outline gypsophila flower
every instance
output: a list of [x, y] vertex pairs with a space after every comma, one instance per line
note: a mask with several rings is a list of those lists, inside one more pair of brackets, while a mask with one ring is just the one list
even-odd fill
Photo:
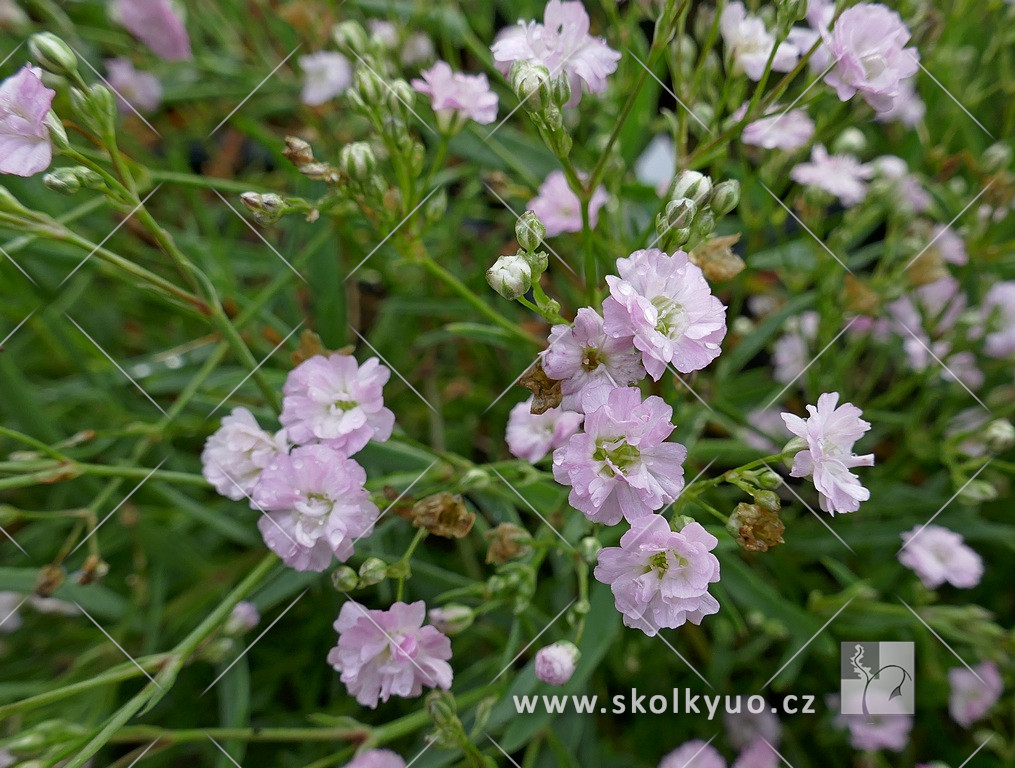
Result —
[[634, 166], [635, 176], [640, 183], [653, 187], [660, 196], [666, 193], [675, 175], [676, 159], [676, 152], [672, 137], [666, 134], [661, 134], [654, 137], [636, 161]]
[[607, 334], [616, 338], [633, 337], [635, 347], [641, 351], [643, 365], [652, 379], [659, 380], [669, 362], [683, 374], [704, 368], [721, 354], [721, 343], [726, 334], [725, 306], [713, 295], [701, 269], [689, 261], [687, 253], [677, 250], [671, 257], [656, 248], [637, 251], [617, 261], [618, 276], [607, 276], [611, 294], [603, 303], [604, 330]]
[[253, 491], [253, 503], [266, 513], [257, 523], [267, 546], [292, 568], [302, 571], [322, 571], [331, 564], [333, 556], [344, 562], [353, 554], [353, 541], [370, 534], [379, 513], [364, 486], [366, 475], [361, 465], [329, 446], [320, 444], [297, 447], [289, 455], [278, 455], [265, 469]]
[[390, 750], [382, 749], [371, 749], [359, 755], [344, 767], [347, 768], [406, 768], [406, 763], [400, 756]]
[[801, 375], [813, 358], [810, 348], [811, 343], [817, 338], [819, 319], [818, 312], [806, 311], [795, 317], [788, 319], [785, 325], [785, 332], [773, 345], [773, 376], [779, 382], [788, 384], [799, 379]]
[[559, 407], [551, 408], [540, 414], [531, 413], [532, 397], [526, 401], [517, 404], [511, 409], [506, 431], [506, 441], [511, 454], [532, 463], [538, 462], [551, 451], [565, 444], [580, 428], [584, 418], [582, 414]]
[[395, 415], [383, 405], [383, 388], [391, 372], [374, 357], [359, 365], [352, 356], [335, 353], [328, 356], [316, 355], [305, 361], [290, 372], [283, 388], [284, 397], [280, 422], [287, 427], [289, 439], [298, 445], [316, 441], [325, 442], [348, 455], [355, 453], [371, 440], [383, 442], [391, 436]]
[[812, 150], [810, 162], [800, 163], [792, 168], [789, 175], [792, 180], [800, 184], [822, 190], [838, 198], [843, 206], [850, 207], [862, 202], [867, 194], [868, 188], [867, 181], [874, 175], [874, 169], [869, 165], [861, 163], [854, 155], [830, 155], [822, 144], [817, 144]]
[[[774, 105], [766, 111], [766, 116], [746, 124], [740, 137], [745, 144], [771, 150], [776, 149], [791, 151], [805, 146], [813, 136], [815, 128], [814, 123], [804, 109], [791, 109], [787, 112], [779, 105]], [[746, 112], [747, 102], [731, 116], [736, 120], [741, 120]]]
[[613, 525], [623, 518], [633, 521], [643, 517], [673, 501], [683, 487], [683, 462], [687, 454], [686, 447], [677, 443], [664, 442], [674, 429], [671, 423], [672, 408], [656, 395], [643, 400], [637, 387], [613, 388], [605, 386], [585, 392], [582, 403], [585, 416], [584, 431], [574, 435], [553, 454], [553, 474], [558, 483], [571, 486], [568, 502], [592, 521]]
[[350, 600], [344, 604], [334, 626], [339, 635], [337, 645], [328, 653], [328, 661], [341, 675], [342, 682], [361, 705], [375, 709], [379, 701], [387, 701], [391, 696], [418, 697], [424, 688], [450, 689], [453, 673], [448, 661], [452, 656], [450, 640], [436, 628], [423, 625], [427, 608], [422, 600], [412, 603], [396, 602], [387, 610], [370, 610]]
[[440, 117], [470, 119], [479, 124], [488, 124], [495, 121], [497, 113], [498, 97], [490, 88], [485, 74], [473, 75], [454, 72], [446, 61], [439, 60], [431, 68], [420, 73], [421, 78], [412, 80], [411, 84], [413, 89], [429, 97], [434, 111]]
[[147, 46], [159, 57], [168, 60], [188, 60], [192, 58], [190, 40], [185, 25], [170, 0], [115, 0], [114, 13], [126, 29]]
[[260, 621], [260, 614], [255, 605], [248, 601], [240, 601], [232, 610], [222, 630], [227, 634], [236, 635], [245, 633], [257, 626]]
[[777, 768], [780, 762], [779, 756], [770, 744], [763, 739], [758, 738], [745, 747], [730, 768]]
[[123, 58], [113, 58], [105, 61], [108, 82], [115, 94], [119, 110], [126, 113], [135, 110], [142, 112], [150, 112], [156, 110], [160, 105], [163, 93], [161, 83], [154, 74], [136, 69], [130, 60]]
[[535, 676], [541, 681], [552, 685], [559, 686], [565, 685], [573, 676], [580, 653], [577, 647], [573, 643], [565, 641], [561, 641], [544, 647], [537, 652], [535, 659]]
[[839, 393], [825, 393], [819, 396], [817, 406], [806, 405], [810, 416], [806, 420], [787, 412], [781, 415], [790, 431], [806, 442], [806, 448], [795, 453], [791, 473], [793, 477], [811, 476], [819, 495], [820, 508], [832, 514], [856, 511], [862, 501], [869, 499], [870, 493], [860, 482], [858, 477], [848, 470], [860, 466], [874, 466], [874, 454], [858, 455], [852, 453], [853, 445], [870, 427], [870, 423], [860, 418], [862, 411], [848, 402], [837, 407]]
[[[551, 237], [570, 232], [579, 232], [583, 230], [581, 201], [569, 186], [565, 174], [558, 170], [550, 173], [539, 188], [537, 195], [528, 204], [528, 209], [533, 211], [546, 228], [546, 235]], [[593, 229], [597, 226], [599, 210], [610, 200], [605, 187], [599, 185], [593, 193], [589, 203], [589, 226]]]
[[[854, 749], [869, 751], [886, 749], [900, 753], [906, 747], [913, 724], [913, 716], [904, 713], [900, 698], [886, 700], [884, 707], [893, 711], [887, 713], [855, 714], [838, 714], [835, 719], [835, 725], [849, 729], [850, 742]], [[858, 702], [849, 710], [858, 712], [861, 708]]]
[[915, 48], [904, 48], [910, 37], [910, 33], [898, 13], [881, 4], [861, 3], [843, 10], [833, 26], [828, 44], [830, 54], [835, 61], [835, 66], [824, 79], [835, 89], [841, 101], [846, 101], [858, 93], [876, 110], [883, 112], [892, 108], [895, 100], [901, 93], [901, 83], [919, 70], [919, 54]]
[[901, 535], [904, 545], [898, 556], [899, 562], [915, 572], [925, 587], [935, 589], [946, 583], [959, 588], [971, 588], [980, 583], [984, 570], [983, 561], [979, 555], [966, 544], [962, 535], [941, 526], [929, 524], [924, 526], [917, 526]]
[[46, 87], [41, 80], [41, 70], [27, 64], [14, 75], [0, 83], [0, 173], [29, 177], [47, 169], [52, 161], [53, 146], [46, 122], [56, 92]]
[[348, 59], [340, 53], [328, 51], [321, 51], [299, 57], [299, 65], [304, 74], [304, 82], [300, 100], [308, 106], [320, 106], [346, 91], [352, 83], [353, 75], [352, 67]]
[[676, 628], [689, 621], [697, 626], [705, 616], [719, 612], [719, 603], [708, 591], [709, 584], [720, 581], [720, 563], [711, 552], [719, 541], [696, 522], [689, 523], [678, 532], [672, 531], [662, 515], [651, 514], [632, 521], [630, 529], [620, 538], [620, 547], [607, 547], [600, 550], [594, 574], [596, 579], [611, 586], [617, 610], [623, 614], [625, 626], [640, 629], [652, 637], [662, 628]]
[[900, 158], [890, 155], [884, 155], [873, 160], [870, 165], [875, 169], [876, 175], [882, 179], [888, 186], [890, 202], [899, 206], [904, 210], [914, 213], [922, 213], [929, 209], [932, 203], [932, 198], [915, 175], [910, 173], [907, 164]]
[[725, 46], [739, 69], [754, 81], [760, 80], [773, 49], [776, 48], [771, 70], [778, 72], [790, 72], [799, 58], [799, 52], [794, 44], [784, 41], [777, 44], [774, 36], [766, 29], [764, 21], [759, 17], [747, 12], [742, 2], [734, 1], [726, 4], [720, 16], [719, 26]]
[[289, 447], [284, 429], [272, 435], [261, 428], [247, 408], [237, 407], [223, 419], [220, 428], [207, 439], [201, 456], [203, 477], [222, 495], [234, 500], [239, 500], [251, 494], [263, 470], [278, 454], [285, 454]]
[[986, 355], [997, 358], [1008, 358], [1015, 354], [1015, 281], [1000, 281], [991, 286], [984, 298], [981, 309], [987, 331], [984, 338]]
[[667, 754], [660, 763], [658, 768], [726, 768], [725, 761], [717, 750], [709, 744], [701, 740], [695, 739], [686, 742], [675, 750]]
[[1004, 687], [997, 665], [990, 661], [985, 661], [971, 670], [964, 667], [956, 667], [948, 670], [948, 679], [950, 687], [949, 706], [949, 714], [955, 722], [967, 729], [987, 714], [1003, 693]]
[[964, 240], [947, 225], [938, 224], [933, 227], [931, 235], [931, 241], [939, 256], [944, 262], [960, 266], [965, 265], [968, 261], [968, 255], [966, 251]]
[[585, 307], [578, 310], [573, 325], [561, 324], [553, 326], [550, 333], [548, 349], [543, 353], [543, 368], [547, 375], [562, 382], [561, 389], [563, 397], [561, 407], [567, 410], [580, 410], [582, 394], [592, 388], [604, 385], [627, 386], [640, 381], [645, 375], [640, 355], [629, 336], [613, 337], [605, 333], [601, 316], [593, 308]]
[[573, 107], [579, 103], [583, 90], [596, 94], [606, 90], [607, 77], [615, 71], [621, 55], [609, 47], [602, 38], [589, 35], [589, 17], [580, 1], [549, 0], [545, 8], [543, 23], [519, 21], [517, 25], [502, 30], [491, 48], [495, 66], [506, 75], [514, 61], [525, 61], [544, 66], [549, 70], [551, 77], [566, 76], [570, 82], [572, 96], [567, 106]]

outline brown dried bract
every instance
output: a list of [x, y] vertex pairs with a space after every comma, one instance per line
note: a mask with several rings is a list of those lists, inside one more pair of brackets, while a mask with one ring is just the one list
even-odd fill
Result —
[[785, 527], [777, 512], [768, 510], [757, 504], [739, 503], [727, 522], [727, 529], [735, 538], [738, 544], [747, 551], [762, 552], [784, 542], [782, 537]]
[[732, 246], [740, 240], [740, 233], [728, 236], [720, 236], [712, 238], [694, 248], [689, 255], [691, 261], [700, 267], [708, 280], [713, 282], [731, 280], [743, 271], [745, 267], [745, 263], [742, 258], [732, 252]]
[[543, 369], [541, 358], [518, 380], [518, 384], [530, 390], [533, 395], [532, 405], [530, 409], [532, 414], [541, 414], [552, 408], [559, 406], [562, 400], [561, 381], [550, 378]]
[[432, 533], [447, 538], [463, 538], [470, 532], [475, 522], [476, 515], [467, 509], [461, 496], [445, 491], [422, 499], [414, 504], [411, 511], [411, 521], [416, 528], [425, 528]]
[[298, 365], [315, 356], [328, 356], [335, 353], [348, 354], [354, 351], [352, 347], [348, 346], [338, 350], [331, 350], [325, 347], [318, 334], [311, 330], [305, 329], [300, 336], [300, 343], [297, 349], [292, 353], [291, 358], [294, 366]]
[[484, 537], [489, 543], [486, 559], [487, 563], [501, 565], [511, 560], [524, 556], [531, 551], [531, 535], [523, 528], [512, 523], [502, 523], [485, 533]]

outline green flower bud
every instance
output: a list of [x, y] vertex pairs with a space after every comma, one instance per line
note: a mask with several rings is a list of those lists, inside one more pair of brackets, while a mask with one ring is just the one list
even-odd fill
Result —
[[716, 221], [715, 215], [710, 208], [705, 208], [700, 210], [694, 219], [691, 225], [691, 238], [699, 242], [707, 237], [714, 230]]
[[81, 186], [80, 182], [76, 175], [69, 169], [65, 168], [61, 168], [43, 175], [43, 182], [46, 187], [53, 191], [68, 195], [73, 194], [80, 190]]
[[351, 142], [342, 147], [339, 158], [339, 167], [352, 180], [358, 182], [367, 182], [376, 170], [376, 157], [374, 151], [367, 141]]
[[781, 502], [777, 494], [771, 490], [759, 490], [753, 496], [757, 505], [768, 511], [773, 512], [778, 511], [781, 507]]
[[384, 105], [388, 91], [384, 82], [371, 67], [361, 66], [356, 69], [353, 81], [353, 88], [366, 107], [378, 107]]
[[247, 192], [240, 195], [241, 202], [253, 215], [256, 222], [263, 226], [267, 226], [275, 223], [288, 211], [288, 205], [282, 197], [274, 193], [268, 193], [264, 194], [252, 192]]
[[998, 492], [996, 487], [988, 481], [976, 478], [972, 480], [962, 487], [958, 495], [959, 501], [967, 505], [974, 505], [994, 500], [998, 497]]
[[344, 52], [353, 54], [365, 52], [369, 45], [369, 37], [362, 25], [355, 21], [350, 20], [335, 25], [332, 30], [332, 37], [339, 49]]
[[592, 536], [588, 536], [581, 539], [578, 546], [578, 552], [585, 562], [592, 564], [597, 562], [599, 552], [603, 546], [599, 540]]
[[1006, 451], [1015, 445], [1015, 427], [1008, 421], [1004, 419], [998, 419], [989, 423], [984, 430], [983, 435], [984, 442], [989, 451], [996, 453]]
[[486, 273], [487, 280], [491, 287], [503, 297], [509, 300], [514, 300], [525, 294], [531, 288], [532, 280], [532, 269], [524, 255], [502, 255]]
[[515, 226], [516, 238], [522, 250], [528, 253], [535, 251], [546, 236], [546, 229], [533, 211], [527, 210], [517, 220]]
[[366, 587], [376, 585], [386, 578], [388, 567], [384, 561], [376, 557], [368, 557], [362, 564], [359, 570], [359, 587]]
[[29, 49], [31, 57], [42, 69], [52, 74], [63, 77], [73, 78], [77, 72], [77, 56], [65, 42], [57, 36], [49, 32], [40, 32], [32, 35], [29, 39]]
[[558, 132], [562, 130], [563, 126], [563, 119], [560, 107], [554, 104], [548, 104], [544, 111], [543, 117], [549, 130], [553, 132]]
[[799, 451], [807, 449], [807, 443], [805, 439], [800, 437], [795, 437], [788, 442], [784, 447], [782, 452], [784, 464], [789, 468], [792, 468], [795, 456]]
[[766, 469], [758, 474], [757, 481], [760, 487], [771, 490], [778, 488], [783, 483], [780, 477], [776, 472]]
[[1011, 165], [1013, 154], [1011, 147], [1004, 143], [995, 143], [986, 149], [982, 155], [981, 164], [984, 171], [991, 174], [999, 173], [1007, 168]]
[[388, 91], [388, 103], [392, 111], [403, 116], [403, 118], [407, 118], [408, 111], [412, 109], [415, 101], [416, 92], [411, 87], [408, 82], [403, 79], [396, 79], [391, 82]]
[[50, 111], [45, 118], [45, 123], [54, 145], [58, 149], [67, 149], [70, 145], [66, 130], [60, 120], [53, 111]]
[[512, 88], [524, 107], [529, 112], [540, 113], [551, 101], [550, 73], [547, 67], [526, 61], [515, 61], [510, 70], [509, 79]]
[[569, 102], [572, 97], [572, 91], [570, 79], [566, 74], [562, 74], [552, 79], [551, 86], [551, 96], [553, 103], [560, 107], [564, 107]]
[[855, 127], [848, 127], [839, 134], [832, 144], [832, 154], [859, 154], [865, 150], [867, 146], [867, 141], [862, 131]]
[[545, 272], [548, 266], [548, 254], [544, 251], [537, 251], [532, 253], [519, 253], [518, 255], [524, 257], [529, 264], [532, 274], [532, 281], [535, 282], [542, 273]]
[[440, 190], [432, 194], [425, 205], [424, 212], [424, 216], [428, 221], [435, 222], [442, 220], [446, 214], [448, 202], [446, 190], [442, 188]]
[[467, 606], [453, 603], [440, 607], [430, 609], [429, 614], [430, 623], [446, 635], [455, 635], [465, 630], [472, 625], [475, 618], [475, 611]]
[[663, 220], [664, 226], [663, 232], [658, 232], [661, 236], [666, 230], [673, 229], [682, 229], [690, 227], [692, 222], [698, 213], [698, 207], [696, 203], [689, 198], [683, 198], [671, 200], [667, 203]]
[[735, 180], [726, 180], [714, 186], [710, 199], [710, 207], [716, 216], [722, 216], [730, 212], [739, 204], [740, 198], [740, 183]]
[[672, 196], [674, 199], [689, 198], [700, 208], [709, 198], [712, 188], [711, 181], [709, 177], [696, 171], [684, 170], [677, 177], [675, 182]]
[[359, 581], [359, 577], [355, 570], [349, 566], [345, 565], [341, 565], [333, 571], [331, 575], [332, 583], [336, 590], [343, 592], [348, 592], [354, 590], [358, 585]]

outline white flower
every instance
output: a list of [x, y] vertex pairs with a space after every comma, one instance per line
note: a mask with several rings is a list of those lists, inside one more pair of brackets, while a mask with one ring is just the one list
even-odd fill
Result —
[[799, 52], [795, 46], [788, 42], [776, 43], [775, 37], [766, 28], [762, 18], [747, 13], [743, 2], [735, 1], [727, 4], [720, 17], [720, 30], [725, 44], [735, 62], [751, 80], [757, 81], [761, 78], [774, 46], [775, 54], [772, 64], [772, 70], [779, 72], [788, 72], [793, 69], [799, 57]]
[[303, 56], [299, 60], [299, 64], [304, 73], [304, 85], [301, 95], [302, 102], [310, 106], [320, 106], [348, 89], [352, 82], [352, 68], [345, 56], [337, 52], [321, 51]]

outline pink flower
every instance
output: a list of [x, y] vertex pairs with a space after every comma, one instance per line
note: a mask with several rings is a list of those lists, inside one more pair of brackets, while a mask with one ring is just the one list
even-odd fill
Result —
[[717, 558], [711, 552], [719, 541], [696, 522], [685, 525], [679, 532], [672, 531], [664, 516], [651, 514], [631, 522], [631, 528], [620, 538], [620, 547], [607, 547], [600, 550], [594, 574], [596, 579], [611, 586], [617, 610], [623, 614], [625, 626], [641, 629], [651, 637], [664, 628], [676, 628], [689, 621], [697, 626], [705, 616], [719, 612], [719, 603], [708, 591], [709, 584], [720, 581], [720, 567]]
[[778, 72], [790, 72], [799, 58], [799, 52], [795, 46], [788, 42], [776, 43], [775, 37], [766, 29], [764, 21], [760, 17], [747, 13], [743, 2], [735, 1], [727, 4], [722, 11], [719, 24], [725, 46], [738, 66], [751, 80], [758, 81], [762, 76], [771, 53], [776, 48], [771, 70]]
[[780, 763], [779, 757], [773, 747], [762, 738], [758, 738], [749, 744], [740, 754], [731, 768], [776, 768]]
[[789, 413], [782, 414], [782, 418], [791, 432], [804, 440], [807, 447], [795, 454], [791, 473], [793, 477], [811, 476], [818, 492], [821, 509], [832, 514], [857, 511], [860, 502], [869, 499], [870, 492], [862, 486], [857, 476], [848, 470], [853, 467], [874, 465], [874, 454], [856, 455], [852, 453], [854, 443], [870, 428], [870, 423], [860, 418], [862, 411], [848, 402], [837, 407], [839, 393], [825, 393], [819, 396], [817, 407], [810, 405], [806, 406], [810, 416], [806, 420]]
[[810, 162], [798, 164], [792, 168], [789, 175], [792, 180], [802, 185], [817, 188], [837, 197], [844, 207], [850, 207], [859, 203], [866, 197], [868, 189], [867, 181], [874, 175], [874, 169], [869, 165], [860, 163], [858, 159], [851, 155], [829, 155], [824, 146], [819, 144], [812, 149]]
[[192, 58], [190, 40], [185, 26], [182, 20], [177, 14], [170, 0], [115, 0], [114, 11], [125, 28], [146, 45], [159, 57], [168, 60], [188, 60]]
[[380, 749], [371, 749], [359, 755], [344, 767], [347, 768], [406, 768], [406, 763], [400, 756], [390, 750]]
[[913, 724], [913, 717], [902, 712], [900, 699], [891, 699], [886, 703], [887, 708], [896, 709], [896, 713], [866, 715], [860, 714], [838, 714], [834, 722], [840, 727], [849, 728], [851, 746], [856, 750], [873, 751], [884, 749], [900, 752], [906, 747]]
[[777, 745], [781, 739], [781, 725], [779, 719], [768, 707], [764, 707], [758, 712], [752, 712], [748, 710], [724, 715], [724, 722], [727, 740], [734, 749], [745, 750], [755, 742], [763, 740], [773, 745]]
[[962, 535], [941, 526], [929, 524], [917, 527], [900, 535], [904, 543], [898, 556], [899, 562], [914, 571], [927, 589], [935, 589], [947, 582], [958, 588], [973, 588], [980, 582], [984, 569], [982, 558], [965, 543]]
[[[776, 149], [790, 151], [798, 149], [806, 145], [814, 134], [815, 126], [805, 109], [792, 109], [786, 112], [778, 105], [769, 109], [765, 116], [746, 125], [741, 134], [742, 141], [746, 144], [771, 150]], [[743, 115], [739, 114], [744, 108], [733, 114], [736, 119], [741, 119]]]
[[870, 165], [875, 169], [875, 173], [888, 185], [891, 201], [900, 203], [903, 208], [909, 211], [917, 213], [925, 212], [932, 203], [932, 199], [928, 192], [924, 189], [918, 177], [910, 173], [907, 164], [900, 158], [890, 155], [877, 157]]
[[670, 421], [673, 409], [658, 396], [650, 396], [643, 403], [639, 389], [602, 387], [585, 393], [583, 401], [585, 416], [584, 431], [572, 436], [565, 445], [553, 452], [553, 477], [561, 484], [570, 485], [569, 503], [592, 521], [613, 525], [625, 517], [629, 522], [644, 517], [673, 501], [683, 487], [683, 462], [687, 454], [686, 447], [677, 443], [664, 442], [674, 428]]
[[435, 627], [423, 626], [426, 610], [423, 600], [412, 603], [396, 602], [387, 610], [370, 610], [350, 600], [344, 604], [334, 626], [339, 635], [337, 645], [328, 653], [328, 663], [341, 674], [342, 682], [361, 705], [375, 709], [379, 701], [387, 701], [391, 696], [418, 697], [424, 687], [450, 689], [453, 673], [448, 661], [452, 656], [450, 640]]
[[284, 429], [273, 435], [260, 428], [250, 411], [238, 406], [227, 416], [223, 418], [219, 429], [207, 439], [201, 456], [204, 478], [222, 495], [234, 500], [239, 500], [251, 494], [263, 470], [280, 454], [285, 454], [289, 448]]
[[606, 77], [615, 71], [621, 55], [609, 47], [603, 38], [589, 36], [589, 18], [581, 2], [562, 2], [558, 0], [549, 0], [544, 10], [544, 23], [518, 21], [518, 25], [502, 30], [491, 48], [497, 68], [506, 74], [514, 61], [527, 61], [547, 67], [552, 78], [563, 73], [569, 79], [573, 95], [567, 105], [573, 107], [579, 103], [583, 88], [591, 93], [602, 93], [607, 87]]
[[105, 61], [108, 82], [116, 95], [117, 104], [120, 112], [150, 112], [156, 110], [160, 105], [163, 93], [161, 83], [154, 74], [137, 70], [131, 61], [125, 58], [113, 58]]
[[983, 301], [981, 309], [988, 331], [985, 337], [985, 353], [995, 358], [1005, 358], [1015, 355], [1015, 281], [1000, 281], [990, 287]]
[[[558, 170], [550, 173], [539, 188], [537, 195], [529, 202], [527, 207], [534, 212], [546, 228], [547, 236], [551, 237], [570, 232], [580, 232], [583, 228], [581, 203], [578, 197], [569, 187], [564, 173]], [[594, 192], [589, 202], [589, 224], [591, 229], [595, 229], [598, 221], [598, 211], [609, 201], [609, 195], [601, 184]]]
[[352, 555], [354, 541], [370, 534], [379, 513], [364, 486], [366, 474], [360, 465], [329, 446], [317, 444], [297, 447], [288, 455], [278, 455], [264, 471], [253, 492], [254, 505], [269, 514], [262, 517], [258, 524], [267, 546], [293, 568], [302, 571], [323, 571], [331, 564], [333, 555], [343, 562]]
[[675, 750], [666, 755], [657, 768], [726, 768], [725, 761], [716, 749], [704, 741], [695, 739], [686, 742]]
[[580, 653], [577, 647], [571, 642], [561, 641], [542, 648], [537, 652], [535, 660], [535, 674], [538, 679], [546, 683], [557, 686], [565, 685], [573, 676]]
[[721, 354], [721, 343], [726, 334], [725, 307], [712, 293], [700, 268], [690, 262], [686, 253], [678, 250], [671, 257], [657, 249], [637, 251], [617, 261], [619, 277], [611, 275], [606, 278], [611, 294], [603, 303], [604, 329], [608, 335], [618, 338], [634, 336], [634, 346], [642, 352], [642, 362], [651, 378], [659, 380], [669, 362], [682, 374], [702, 369]]
[[301, 95], [301, 101], [308, 106], [320, 106], [346, 91], [352, 83], [353, 75], [351, 64], [345, 56], [337, 52], [321, 51], [299, 57], [299, 65], [304, 74], [304, 83]]
[[48, 168], [52, 161], [52, 143], [46, 121], [56, 92], [46, 87], [40, 78], [41, 71], [26, 64], [23, 68], [0, 84], [0, 173], [27, 177], [32, 176]]
[[[772, 453], [780, 450], [780, 446], [784, 443], [785, 425], [777, 408], [764, 408], [749, 411], [746, 415], [746, 423], [755, 429], [742, 428], [738, 431], [738, 435], [746, 445], [757, 450]], [[783, 443], [776, 442], [771, 436], [777, 436], [782, 439]]]
[[876, 120], [882, 123], [897, 122], [906, 127], [912, 128], [923, 120], [926, 110], [926, 106], [917, 92], [912, 78], [899, 82], [899, 92], [895, 97], [892, 105], [889, 109], [877, 111]]
[[315, 441], [322, 441], [349, 455], [358, 451], [371, 439], [382, 443], [390, 437], [394, 422], [394, 414], [383, 405], [383, 386], [390, 376], [390, 371], [373, 357], [360, 366], [352, 356], [334, 353], [327, 357], [317, 355], [305, 361], [290, 372], [283, 388], [284, 397], [280, 422], [287, 427], [290, 439], [298, 445]]
[[919, 55], [915, 48], [904, 48], [910, 37], [910, 33], [898, 13], [881, 4], [861, 3], [844, 10], [836, 21], [828, 43], [829, 51], [836, 64], [826, 77], [826, 82], [834, 88], [841, 101], [847, 101], [858, 92], [877, 112], [892, 109], [895, 100], [902, 92], [901, 82], [913, 76], [919, 69]]
[[464, 119], [470, 119], [480, 124], [490, 124], [497, 118], [498, 97], [490, 88], [485, 74], [473, 75], [453, 72], [448, 62], [439, 60], [428, 70], [421, 72], [421, 79], [414, 79], [411, 84], [414, 90], [430, 97], [432, 107], [436, 114], [449, 113], [451, 117], [458, 116]]
[[797, 380], [813, 358], [810, 348], [811, 343], [817, 338], [819, 323], [819, 314], [813, 311], [806, 311], [795, 317], [789, 318], [785, 324], [785, 332], [773, 345], [773, 377], [781, 383], [788, 384]]
[[242, 634], [257, 626], [260, 621], [260, 616], [259, 612], [254, 604], [248, 601], [240, 601], [232, 610], [222, 630], [227, 634], [234, 635]]
[[548, 452], [563, 445], [580, 429], [584, 416], [580, 413], [567, 411], [562, 408], [551, 408], [541, 414], [531, 414], [531, 398], [514, 406], [510, 413], [506, 433], [506, 441], [511, 454], [534, 464], [544, 458]]
[[949, 669], [948, 678], [951, 689], [949, 700], [949, 712], [953, 720], [967, 730], [971, 725], [985, 716], [1002, 695], [1004, 688], [997, 666], [992, 661], [985, 661], [972, 670], [961, 667]]
[[931, 241], [938, 254], [944, 262], [960, 266], [965, 265], [968, 261], [968, 257], [963, 239], [948, 226], [943, 224], [936, 224], [933, 229]]
[[634, 348], [631, 337], [612, 337], [605, 333], [601, 316], [593, 308], [585, 307], [578, 310], [573, 325], [561, 324], [553, 326], [549, 338], [549, 347], [543, 355], [543, 369], [549, 377], [562, 381], [562, 408], [574, 410], [580, 409], [582, 396], [585, 391], [602, 385], [627, 386], [640, 381], [645, 375], [638, 350]]

